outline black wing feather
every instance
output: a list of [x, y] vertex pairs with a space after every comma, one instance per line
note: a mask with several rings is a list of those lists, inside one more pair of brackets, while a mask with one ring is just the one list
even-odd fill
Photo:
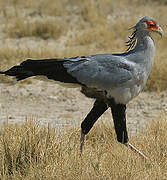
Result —
[[18, 81], [21, 80], [25, 79], [29, 77], [41, 75], [45, 76], [49, 79], [66, 83], [74, 83], [81, 84], [79, 81], [68, 73], [66, 68], [63, 65], [63, 63], [67, 60], [63, 59], [51, 59], [33, 60], [29, 59], [24, 61], [19, 65], [18, 66], [14, 66], [8, 70], [6, 71], [0, 72], [2, 74], [4, 74], [10, 76], [15, 76]]

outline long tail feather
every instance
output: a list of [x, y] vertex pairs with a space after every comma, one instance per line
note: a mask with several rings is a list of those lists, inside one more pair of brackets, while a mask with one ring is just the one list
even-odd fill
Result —
[[77, 79], [72, 76], [68, 73], [66, 68], [62, 65], [66, 61], [63, 59], [52, 59], [34, 60], [29, 59], [24, 61], [19, 65], [18, 66], [14, 66], [8, 70], [6, 71], [0, 71], [0, 74], [4, 74], [9, 76], [13, 76], [17, 78], [15, 79], [18, 81], [25, 79], [29, 77], [41, 75], [45, 76], [49, 79], [66, 83], [75, 83], [79, 84], [81, 83], [77, 81]]

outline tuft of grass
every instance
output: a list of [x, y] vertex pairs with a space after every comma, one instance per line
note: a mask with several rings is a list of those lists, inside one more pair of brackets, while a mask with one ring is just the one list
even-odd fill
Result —
[[43, 39], [53, 38], [54, 39], [58, 39], [61, 35], [65, 34], [67, 29], [66, 28], [67, 26], [61, 21], [54, 18], [36, 19], [32, 21], [31, 19], [25, 19], [18, 17], [19, 18], [15, 18], [12, 25], [6, 27], [6, 32], [10, 38], [16, 38], [29, 37], [33, 36], [35, 37], [39, 37]]
[[131, 138], [132, 143], [147, 155], [151, 159], [147, 161], [143, 161], [142, 159], [122, 145], [116, 142], [114, 129], [112, 128], [111, 124], [98, 123], [86, 137], [86, 140], [83, 154], [80, 158], [79, 149], [80, 129], [72, 128], [66, 128], [61, 133], [57, 133], [56, 129], [50, 126], [46, 127], [41, 126], [33, 120], [29, 120], [21, 125], [15, 124], [6, 124], [1, 126], [0, 135], [0, 179], [10, 179], [8, 178], [18, 179], [70, 179], [95, 179], [155, 179], [167, 179], [167, 141], [166, 128], [167, 124], [164, 116], [160, 116], [160, 120], [152, 123], [148, 128], [146, 132], [135, 137]]
[[[120, 51], [124, 51], [125, 50], [125, 46], [122, 46], [123, 42], [126, 41], [126, 31], [122, 32], [122, 28], [125, 26], [125, 22], [121, 21], [120, 20], [120, 24], [111, 24], [106, 22], [101, 24], [96, 24], [94, 27], [88, 28], [81, 32], [77, 32], [72, 38], [67, 41], [67, 46], [87, 46], [94, 45], [95, 48], [101, 50], [99, 51], [107, 52], [111, 51], [111, 47], [115, 52], [118, 49], [120, 49]], [[120, 36], [117, 35], [120, 34]]]

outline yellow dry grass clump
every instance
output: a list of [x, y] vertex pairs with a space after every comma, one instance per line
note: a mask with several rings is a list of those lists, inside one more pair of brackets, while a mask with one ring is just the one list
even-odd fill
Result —
[[34, 121], [30, 120], [21, 125], [13, 125], [5, 124], [0, 131], [0, 179], [70, 179], [126, 179], [130, 180], [149, 179], [167, 179], [167, 136], [166, 129], [167, 123], [164, 117], [160, 117], [161, 121], [152, 123], [151, 125], [145, 133], [131, 139], [132, 143], [145, 153], [150, 159], [145, 161], [121, 144], [116, 142], [114, 129], [112, 128], [111, 124], [106, 125], [98, 123], [87, 136], [85, 145], [82, 157], [80, 157], [79, 150], [79, 143], [80, 130], [75, 128], [65, 129], [61, 134], [57, 133], [55, 128], [49, 127], [41, 127]]

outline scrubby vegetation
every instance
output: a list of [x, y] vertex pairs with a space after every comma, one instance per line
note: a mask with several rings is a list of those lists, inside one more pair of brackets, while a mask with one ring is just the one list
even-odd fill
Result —
[[113, 129], [111, 124], [107, 125], [101, 124], [98, 123], [87, 137], [82, 158], [79, 154], [79, 143], [80, 130], [75, 128], [64, 129], [64, 130], [61, 134], [57, 133], [56, 129], [48, 125], [48, 127], [42, 127], [33, 121], [30, 120], [21, 125], [17, 125], [5, 124], [0, 131], [0, 179], [78, 179], [126, 179], [130, 180], [147, 179], [167, 179], [167, 137], [166, 130], [167, 124], [164, 117], [160, 116], [160, 121], [152, 123], [148, 129], [144, 134], [140, 134], [132, 139], [132, 143], [145, 153], [150, 159], [145, 161], [122, 145], [116, 142], [114, 129]]

